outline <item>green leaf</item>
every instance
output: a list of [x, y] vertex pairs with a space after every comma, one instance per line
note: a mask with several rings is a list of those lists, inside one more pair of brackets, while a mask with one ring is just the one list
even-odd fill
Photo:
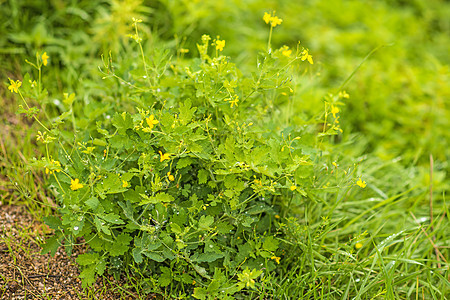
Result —
[[199, 169], [198, 176], [198, 183], [201, 184], [205, 184], [207, 182], [208, 176], [208, 172], [206, 170], [202, 169], [200, 171]]
[[180, 111], [179, 117], [181, 125], [187, 125], [191, 120], [195, 111], [196, 111], [196, 108], [191, 108], [192, 104], [191, 100], [189, 99], [184, 102], [185, 103], [180, 103], [179, 111]]
[[199, 254], [196, 258], [192, 257], [192, 260], [198, 262], [208, 262], [208, 263], [212, 262], [216, 260], [224, 257], [224, 255], [220, 253], [208, 252], [207, 253], [203, 253]]
[[192, 295], [194, 298], [202, 300], [205, 300], [208, 295], [208, 293], [206, 289], [202, 287], [197, 287], [195, 288], [194, 289], [194, 293]]
[[174, 201], [174, 197], [166, 193], [162, 192], [154, 196], [150, 197], [144, 194], [140, 194], [141, 197], [144, 198], [139, 204], [142, 205], [150, 204], [165, 203]]
[[96, 227], [98, 232], [103, 232], [108, 235], [111, 235], [111, 233], [109, 229], [109, 226], [106, 224], [96, 216], [94, 219], [94, 223]]
[[163, 262], [165, 259], [161, 254], [153, 252], [144, 252], [145, 255], [151, 259], [158, 262]]
[[263, 245], [263, 249], [264, 249], [268, 251], [276, 251], [279, 243], [277, 239], [272, 236], [267, 236], [264, 241]]
[[171, 271], [169, 268], [165, 267], [161, 267], [161, 269], [162, 273], [158, 279], [158, 282], [161, 287], [169, 286], [172, 281], [172, 276]]
[[98, 206], [100, 203], [98, 199], [99, 198], [93, 197], [92, 197], [85, 201], [85, 203], [86, 205], [93, 210], [95, 210]]
[[142, 255], [142, 249], [140, 248], [134, 248], [132, 251], [132, 255], [135, 262], [139, 264], [140, 262], [141, 264], [143, 260]]
[[202, 215], [204, 216], [201, 216], [198, 224], [199, 230], [206, 230], [210, 228], [210, 227], [214, 222], [214, 217], [209, 215], [208, 216]]
[[88, 265], [96, 264], [99, 259], [99, 254], [95, 252], [89, 252], [91, 253], [87, 253], [81, 254], [77, 257], [76, 262], [81, 265], [83, 266]]
[[95, 273], [96, 265], [89, 265], [89, 266], [83, 269], [79, 276], [81, 278], [82, 282], [82, 287], [85, 288], [89, 286], [92, 286], [95, 282]]
[[123, 112], [122, 114], [116, 113], [112, 119], [112, 123], [120, 132], [124, 132], [127, 130], [125, 129], [129, 129], [133, 128], [133, 121], [129, 113]]
[[98, 216], [104, 220], [110, 223], [117, 224], [124, 224], [124, 223], [121, 219], [119, 215], [112, 213], [108, 213], [110, 214], [99, 214]]
[[43, 219], [46, 225], [48, 225], [51, 229], [56, 230], [58, 230], [62, 225], [62, 223], [60, 219], [54, 216], [47, 216], [43, 218]]
[[46, 240], [45, 244], [43, 246], [42, 244], [42, 249], [41, 254], [43, 254], [50, 253], [52, 257], [53, 256], [56, 254], [57, 250], [61, 244], [62, 241], [64, 237], [61, 233], [61, 235], [57, 235], [53, 236]]
[[123, 234], [118, 235], [115, 241], [111, 244], [108, 245], [112, 245], [107, 249], [111, 255], [112, 256], [117, 256], [125, 254], [128, 250], [129, 248], [129, 244], [133, 238], [131, 237], [127, 234], [121, 233]]

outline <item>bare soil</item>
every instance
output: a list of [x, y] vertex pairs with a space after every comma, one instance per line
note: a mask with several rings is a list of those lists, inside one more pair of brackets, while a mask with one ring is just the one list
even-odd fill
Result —
[[52, 232], [47, 226], [33, 219], [32, 215], [22, 206], [1, 205], [0, 210], [0, 299], [137, 299], [132, 290], [126, 291], [120, 287], [122, 283], [106, 277], [98, 279], [93, 290], [87, 294], [82, 288], [80, 279], [78, 278], [79, 270], [75, 262], [76, 256], [86, 251], [84, 246], [76, 246], [70, 258], [61, 246], [54, 257], [40, 254], [41, 250], [40, 244]]

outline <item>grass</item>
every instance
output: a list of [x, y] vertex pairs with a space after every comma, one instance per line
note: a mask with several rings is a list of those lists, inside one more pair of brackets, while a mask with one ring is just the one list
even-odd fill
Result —
[[[248, 72], [254, 71], [253, 60], [256, 50], [265, 49], [266, 33], [260, 23], [263, 10], [276, 9], [285, 23], [274, 31], [273, 44], [294, 46], [298, 39], [311, 47], [317, 67], [302, 87], [306, 101], [289, 111], [292, 117], [283, 119], [296, 121], [295, 115], [322, 109], [320, 99], [330, 88], [338, 88], [360, 63], [364, 62], [346, 86], [351, 97], [343, 110], [341, 121], [344, 133], [334, 149], [343, 156], [335, 158], [343, 165], [357, 164], [357, 171], [368, 183], [367, 189], [331, 189], [326, 199], [306, 201], [298, 213], [300, 217], [284, 230], [289, 248], [276, 272], [264, 273], [264, 280], [258, 292], [248, 289], [246, 297], [260, 299], [446, 299], [450, 293], [449, 253], [449, 206], [446, 198], [450, 185], [448, 173], [449, 145], [448, 62], [449, 5], [442, 1], [381, 1], [367, 4], [371, 10], [359, 1], [310, 1], [304, 7], [288, 2], [244, 1], [234, 7], [226, 7], [214, 2], [188, 4], [161, 2], [155, 7], [144, 6], [140, 1], [130, 1], [126, 11], [114, 1], [84, 1], [71, 5], [39, 7], [44, 1], [8, 1], [0, 17], [13, 16], [1, 25], [0, 52], [2, 64], [1, 85], [0, 171], [1, 201], [3, 207], [24, 206], [38, 223], [55, 212], [54, 195], [49, 191], [43, 172], [28, 168], [30, 156], [40, 157], [46, 150], [34, 142], [37, 126], [29, 119], [15, 114], [18, 104], [7, 89], [7, 77], [19, 78], [31, 70], [24, 62], [25, 58], [33, 57], [35, 51], [43, 49], [51, 53], [51, 65], [44, 75], [50, 94], [56, 98], [64, 92], [73, 91], [88, 105], [90, 99], [102, 99], [106, 94], [99, 89], [104, 83], [96, 69], [101, 63], [100, 54], [111, 50], [118, 62], [135, 59], [122, 54], [131, 48], [125, 37], [131, 16], [140, 16], [153, 27], [151, 38], [145, 46], [147, 51], [153, 44], [164, 43], [173, 44], [173, 34], [191, 34], [185, 45], [191, 53], [196, 51], [193, 43], [204, 33], [219, 34], [227, 41], [226, 53], [247, 65]], [[147, 294], [183, 299], [184, 295], [173, 295], [169, 289], [156, 291], [139, 274], [122, 274], [122, 283], [106, 276], [100, 279], [100, 285], [84, 290], [78, 287], [75, 291], [80, 299], [99, 299], [108, 295], [145, 299]], [[4, 231], [0, 244], [15, 264], [35, 254], [29, 243], [40, 244], [47, 232], [36, 235], [27, 224], [14, 236]], [[365, 61], [364, 56], [379, 45], [395, 43], [379, 50]], [[47, 103], [53, 117], [61, 111], [55, 103]], [[44, 10], [48, 19], [44, 22], [39, 16]], [[12, 279], [2, 275], [2, 282], [8, 284]], [[373, 23], [374, 15], [383, 22]], [[207, 23], [208, 17], [219, 21]], [[42, 298], [52, 298], [44, 291]], [[356, 15], [362, 24], [356, 26]], [[205, 10], [214, 12], [205, 17]], [[63, 17], [70, 11], [71, 17]]]

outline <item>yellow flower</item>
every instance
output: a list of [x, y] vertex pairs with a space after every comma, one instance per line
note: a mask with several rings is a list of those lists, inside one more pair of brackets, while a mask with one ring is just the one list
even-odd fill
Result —
[[285, 57], [290, 57], [290, 56], [292, 52], [293, 51], [288, 48], [290, 47], [284, 46], [282, 50], [282, 55], [287, 56]]
[[358, 242], [358, 243], [355, 244], [355, 248], [358, 249], [362, 248], [363, 246], [363, 244]]
[[297, 189], [298, 188], [294, 185], [293, 184], [290, 188], [291, 191], [293, 191]]
[[169, 180], [170, 181], [174, 181], [175, 179], [173, 175], [171, 175], [170, 170], [167, 174], [167, 176]]
[[163, 162], [165, 160], [169, 160], [170, 158], [170, 154], [166, 153], [164, 154], [160, 151], [159, 150], [160, 158], [160, 162]]
[[280, 259], [280, 257], [272, 256], [271, 259], [275, 260], [277, 263], [278, 265], [280, 262], [281, 257]]
[[276, 27], [276, 26], [281, 24], [283, 20], [282, 19], [277, 17], [278, 16], [275, 16], [271, 18], [271, 25], [272, 27]]
[[183, 53], [184, 54], [189, 52], [189, 49], [181, 48], [180, 49], [180, 53]]
[[365, 188], [367, 184], [366, 183], [364, 180], [363, 182], [361, 178], [359, 178], [357, 182], [355, 183], [362, 188]]
[[46, 54], [48, 53], [44, 52], [41, 57], [44, 65], [45, 67], [48, 63], [48, 59], [51, 58]]
[[336, 162], [332, 162], [333, 166], [335, 166], [337, 169], [338, 166]]
[[278, 214], [276, 215], [275, 216], [276, 219], [280, 219], [280, 217]]
[[336, 114], [340, 112], [339, 108], [334, 106], [333, 104], [331, 107], [331, 113], [332, 113], [334, 118], [336, 118]]
[[123, 182], [122, 187], [125, 188], [129, 186], [129, 183], [127, 181], [123, 180], [122, 179], [122, 184]]
[[270, 14], [266, 12], [265, 11], [263, 18], [263, 19], [267, 25], [269, 22], [270, 22], [272, 17], [271, 18], [271, 14]]
[[13, 80], [9, 78], [10, 84], [11, 85], [7, 88], [12, 92], [18, 93], [18, 89], [21, 85], [22, 84], [19, 80], [15, 81], [13, 81]]
[[347, 99], [349, 98], [349, 94], [345, 91], [340, 91], [338, 96], [341, 98], [345, 98]]
[[154, 115], [150, 115], [150, 117], [146, 118], [146, 121], [150, 129], [153, 129], [154, 125], [159, 123], [159, 121], [154, 118]]
[[277, 17], [278, 16], [273, 16], [270, 14], [266, 12], [265, 11], [263, 18], [263, 19], [266, 24], [271, 24], [271, 27], [276, 27], [276, 26], [281, 24], [283, 20]]
[[307, 51], [306, 49], [302, 51], [301, 55], [301, 59], [302, 61], [309, 60], [307, 61], [311, 64], [313, 64], [313, 60], [311, 55], [309, 54], [308, 49]]
[[229, 101], [231, 109], [234, 106], [232, 105], [238, 106], [237, 102], [238, 103], [239, 101], [239, 97], [237, 95], [234, 97], [234, 101], [232, 98], [230, 98], [225, 101]]
[[80, 180], [76, 178], [75, 180], [71, 180], [71, 183], [70, 188], [75, 191], [76, 190], [83, 188], [83, 184], [82, 184], [78, 181]]
[[216, 46], [216, 50], [223, 51], [223, 49], [225, 46], [225, 40], [216, 40], [215, 44]]

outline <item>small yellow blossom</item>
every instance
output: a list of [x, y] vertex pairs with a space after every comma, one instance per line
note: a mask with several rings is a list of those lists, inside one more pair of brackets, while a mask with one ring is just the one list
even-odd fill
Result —
[[278, 16], [273, 16], [270, 14], [266, 12], [265, 11], [263, 18], [264, 22], [267, 24], [271, 23], [271, 27], [276, 27], [276, 26], [281, 24], [283, 20], [282, 19], [277, 17]]
[[284, 46], [280, 49], [282, 54], [283, 55], [287, 57], [291, 57], [290, 56], [292, 52], [292, 50], [290, 50], [288, 46]]
[[266, 12], [265, 11], [263, 18], [263, 19], [267, 25], [269, 22], [270, 22], [272, 17], [271, 14], [270, 14]]
[[169, 180], [170, 181], [174, 181], [175, 180], [174, 176], [170, 173], [170, 170], [167, 174], [167, 176]]
[[154, 125], [155, 125], [159, 123], [159, 121], [154, 118], [154, 115], [150, 115], [150, 117], [146, 118], [146, 121], [150, 129], [153, 129]]
[[224, 99], [226, 100], [224, 101], [229, 101], [231, 109], [234, 105], [237, 106], [239, 105], [237, 104], [239, 101], [239, 97], [237, 95], [233, 98], [235, 99], [231, 98]]
[[282, 19], [277, 17], [278, 16], [275, 16], [271, 18], [271, 25], [272, 27], [276, 27], [276, 26], [281, 24], [283, 20]]
[[313, 64], [313, 60], [311, 55], [309, 54], [308, 49], [307, 51], [306, 49], [302, 51], [301, 55], [301, 59], [302, 61], [309, 60], [307, 61], [311, 64]]
[[129, 183], [127, 181], [123, 180], [122, 179], [122, 184], [123, 182], [122, 187], [125, 188], [129, 186]]
[[216, 40], [215, 44], [216, 46], [216, 50], [221, 51], [223, 51], [223, 49], [225, 46], [225, 40]]
[[297, 189], [297, 186], [293, 185], [290, 187], [291, 192], [292, 191], [293, 191]]
[[194, 281], [193, 279], [192, 285], [195, 285], [196, 283], [195, 279]]
[[367, 184], [366, 183], [364, 180], [363, 182], [361, 178], [359, 178], [357, 182], [355, 183], [362, 188], [365, 188]]
[[45, 67], [48, 63], [48, 59], [51, 58], [46, 54], [48, 53], [44, 52], [41, 57], [42, 59], [43, 64]]
[[182, 48], [179, 50], [181, 51], [179, 52], [184, 54], [189, 52], [189, 49], [183, 48]]
[[337, 168], [338, 166], [336, 162], [332, 162], [332, 165]]
[[10, 84], [8, 88], [11, 92], [13, 92], [18, 93], [18, 89], [21, 85], [22, 84], [19, 80], [15, 81], [13, 81], [13, 80], [9, 78]]
[[340, 112], [339, 108], [333, 105], [331, 107], [331, 112], [334, 118], [336, 118], [336, 114]]
[[347, 99], [349, 98], [349, 94], [345, 91], [340, 91], [338, 96], [341, 98], [345, 98]]
[[274, 216], [276, 219], [280, 219], [280, 216], [278, 214]]
[[159, 150], [160, 158], [160, 162], [163, 162], [165, 160], [169, 160], [170, 158], [170, 154], [166, 153], [164, 154], [160, 151]]
[[358, 242], [358, 243], [355, 244], [355, 248], [358, 249], [362, 248], [363, 246], [363, 244]]
[[280, 257], [272, 256], [271, 259], [275, 260], [277, 263], [278, 265], [280, 262], [281, 257], [280, 259]]
[[76, 190], [83, 188], [83, 184], [80, 183], [78, 178], [74, 179], [76, 180], [71, 180], [71, 183], [70, 188], [75, 191]]

